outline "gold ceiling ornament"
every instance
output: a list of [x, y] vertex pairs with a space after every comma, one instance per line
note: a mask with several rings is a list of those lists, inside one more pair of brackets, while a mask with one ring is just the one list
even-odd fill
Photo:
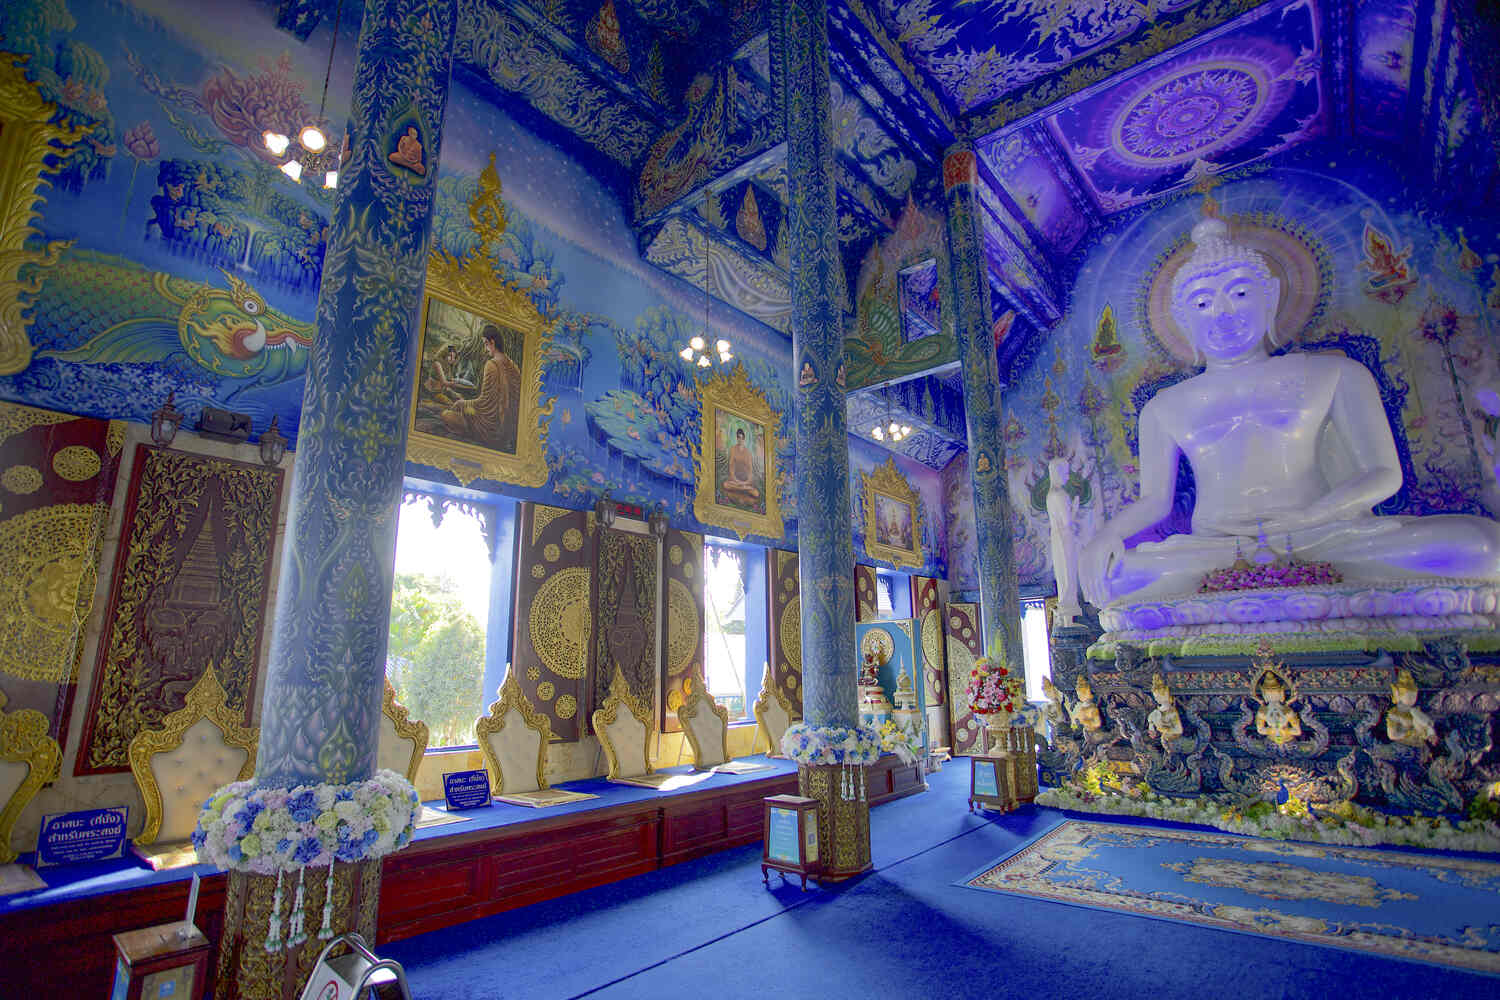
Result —
[[492, 777], [493, 791], [496, 795], [505, 792], [504, 776], [500, 761], [490, 741], [490, 737], [505, 730], [507, 716], [514, 710], [520, 713], [524, 726], [536, 732], [540, 736], [536, 764], [536, 789], [547, 789], [549, 785], [546, 776], [549, 744], [553, 737], [550, 720], [545, 714], [537, 710], [526, 696], [514, 671], [508, 671], [498, 691], [498, 698], [476, 722], [475, 728], [476, 738]]
[[[29, 300], [41, 290], [45, 269], [54, 267], [73, 240], [49, 241], [39, 249], [27, 245], [39, 232], [33, 224], [39, 216], [42, 186], [51, 184], [42, 178], [48, 156], [59, 156], [84, 139], [92, 127], [74, 128], [51, 123], [58, 107], [44, 99], [22, 71], [26, 56], [0, 52], [0, 375], [13, 374], [27, 368], [33, 356], [25, 313]], [[27, 277], [20, 276], [23, 269], [30, 269]]]
[[[784, 537], [784, 526], [780, 510], [777, 468], [779, 427], [782, 415], [772, 408], [763, 392], [752, 385], [742, 364], [736, 363], [733, 369], [698, 383], [701, 406], [701, 437], [694, 451], [696, 489], [693, 512], [699, 523], [732, 529], [741, 538], [752, 534], [775, 540]], [[721, 425], [727, 436], [732, 425], [737, 431], [759, 431], [759, 440], [742, 445], [750, 450], [750, 464], [743, 487], [733, 474], [735, 446], [720, 440]], [[761, 470], [759, 480], [755, 473], [756, 450]]]
[[[422, 314], [419, 362], [415, 367], [407, 455], [410, 461], [450, 471], [466, 486], [479, 478], [526, 487], [544, 486], [549, 476], [546, 460], [548, 429], [556, 397], [541, 400], [542, 356], [552, 339], [555, 325], [543, 317], [525, 290], [498, 280], [491, 259], [492, 244], [503, 234], [505, 214], [493, 152], [479, 179], [479, 189], [469, 205], [470, 227], [478, 242], [460, 259], [435, 246], [430, 253]], [[416, 429], [419, 406], [430, 401], [424, 398], [427, 369], [440, 349], [432, 338], [431, 319], [435, 302], [463, 314], [478, 328], [491, 324], [520, 335], [520, 358], [509, 358], [519, 371], [519, 394], [514, 452], [507, 452], [451, 434]]]
[[531, 604], [528, 621], [531, 641], [539, 659], [552, 673], [574, 680], [583, 677], [585, 671], [588, 639], [592, 632], [589, 603], [591, 570], [585, 566], [558, 570], [539, 588]]
[[863, 478], [864, 546], [870, 557], [887, 561], [898, 567], [921, 568], [925, 562], [922, 540], [922, 527], [920, 497], [900, 471], [891, 457]]

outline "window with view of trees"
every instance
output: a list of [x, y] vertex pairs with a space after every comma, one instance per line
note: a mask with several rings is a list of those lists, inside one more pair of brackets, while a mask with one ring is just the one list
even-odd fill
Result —
[[509, 625], [493, 621], [496, 576], [510, 568], [508, 556], [502, 568], [491, 561], [495, 533], [510, 523], [502, 510], [409, 490], [400, 509], [386, 670], [399, 702], [406, 707], [412, 718], [428, 724], [430, 749], [473, 744], [473, 723], [484, 712], [487, 683], [499, 674], [488, 666], [499, 657], [490, 654], [488, 638], [491, 625]]
[[710, 695], [728, 710], [730, 723], [749, 720], [753, 703], [758, 694], [766, 660], [767, 602], [764, 549], [709, 542], [704, 549], [705, 671]]

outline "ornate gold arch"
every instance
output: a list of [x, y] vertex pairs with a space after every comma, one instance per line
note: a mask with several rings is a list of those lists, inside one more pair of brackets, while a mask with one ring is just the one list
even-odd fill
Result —
[[[777, 436], [781, 415], [772, 408], [763, 392], [751, 384], [743, 366], [737, 363], [730, 373], [718, 375], [700, 384], [701, 418], [700, 442], [694, 451], [696, 489], [693, 514], [700, 523], [727, 528], [736, 532], [741, 538], [752, 534], [775, 540], [784, 537], [784, 526], [780, 511], [777, 472], [778, 443]], [[762, 427], [765, 446], [765, 513], [756, 513], [717, 502], [715, 478], [716, 413], [722, 411]]]
[[[920, 496], [897, 468], [891, 457], [885, 463], [863, 477], [864, 542], [866, 551], [870, 557], [887, 561], [898, 567], [921, 568], [925, 562], [922, 539]], [[876, 531], [876, 498], [877, 494], [907, 506], [911, 513], [911, 548], [903, 548], [878, 542]]]
[[[552, 415], [555, 399], [541, 400], [542, 354], [551, 342], [554, 327], [541, 314], [525, 291], [497, 280], [490, 259], [490, 247], [503, 233], [507, 222], [493, 153], [480, 174], [478, 191], [469, 204], [470, 229], [479, 241], [461, 260], [434, 246], [430, 255], [422, 311], [422, 334], [411, 402], [407, 456], [408, 460], [450, 471], [466, 486], [479, 477], [520, 486], [542, 486], [547, 480], [546, 448], [548, 428], [541, 418]], [[521, 334], [523, 342], [520, 370], [520, 398], [515, 454], [414, 429], [427, 336], [428, 311], [434, 299]]]
[[[38, 233], [34, 226], [41, 197], [46, 156], [62, 154], [66, 146], [80, 142], [91, 128], [75, 128], [52, 124], [57, 106], [42, 99], [36, 86], [27, 79], [22, 68], [26, 57], [0, 51], [0, 375], [17, 373], [29, 365], [32, 353], [23, 297], [40, 292], [43, 270], [57, 265], [62, 250], [72, 245], [71, 240], [49, 242], [40, 250], [25, 247], [27, 240]], [[32, 268], [28, 277], [21, 277], [22, 268]]]

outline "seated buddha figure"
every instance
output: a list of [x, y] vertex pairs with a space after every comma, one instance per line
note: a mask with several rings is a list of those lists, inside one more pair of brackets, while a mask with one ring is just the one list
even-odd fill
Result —
[[1160, 673], [1153, 676], [1152, 693], [1157, 705], [1147, 716], [1148, 732], [1159, 737], [1164, 744], [1183, 735], [1183, 725], [1172, 695]]
[[1075, 685], [1077, 700], [1069, 710], [1069, 715], [1072, 722], [1087, 732], [1095, 732], [1102, 728], [1102, 719], [1099, 709], [1094, 701], [1091, 686], [1086, 677], [1080, 674]]
[[[1226, 221], [1210, 216], [1193, 227], [1193, 251], [1171, 280], [1171, 314], [1201, 355], [1204, 371], [1155, 394], [1139, 415], [1140, 497], [1103, 525], [1080, 554], [1080, 577], [1087, 599], [1099, 608], [1128, 598], [1130, 602], [1159, 600], [1195, 593], [1207, 573], [1233, 563], [1237, 543], [1250, 552], [1262, 530], [1276, 540], [1287, 539], [1301, 561], [1329, 561], [1348, 582], [1378, 583], [1434, 576], [1500, 582], [1500, 523], [1468, 515], [1374, 516], [1370, 508], [1393, 495], [1403, 483], [1398, 454], [1375, 380], [1363, 365], [1342, 355], [1294, 353], [1271, 357], [1266, 344], [1272, 336], [1281, 287], [1258, 252], [1233, 242]], [[1190, 532], [1124, 549], [1125, 540], [1163, 520], [1172, 508], [1180, 454], [1188, 460], [1197, 485]]]
[[1438, 742], [1438, 736], [1431, 718], [1417, 706], [1418, 689], [1409, 671], [1402, 669], [1391, 687], [1393, 703], [1386, 716], [1386, 730], [1388, 738], [1393, 742], [1414, 746]]
[[1286, 745], [1302, 735], [1300, 715], [1287, 703], [1287, 689], [1278, 675], [1273, 670], [1264, 670], [1254, 686], [1262, 703], [1255, 715], [1256, 733], [1278, 745]]

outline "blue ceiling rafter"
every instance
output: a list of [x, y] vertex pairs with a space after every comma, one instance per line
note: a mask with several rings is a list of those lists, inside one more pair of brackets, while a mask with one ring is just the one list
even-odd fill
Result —
[[337, 0], [279, 0], [276, 23], [279, 29], [289, 32], [300, 41], [305, 42], [325, 16], [330, 16], [335, 10]]
[[[676, 214], [662, 221], [642, 244], [642, 256], [648, 262], [710, 294], [725, 304], [785, 335], [790, 334], [790, 286], [785, 271], [733, 235], [711, 227], [701, 216], [686, 212]], [[726, 289], [709, 278], [710, 255], [721, 267], [727, 263], [741, 289]], [[750, 295], [754, 301], [736, 300], [736, 294]]]
[[507, 7], [529, 28], [545, 39], [563, 57], [587, 70], [596, 80], [609, 86], [640, 113], [660, 126], [664, 124], [667, 110], [663, 105], [640, 89], [614, 67], [561, 30], [541, 13], [522, 0], [469, 0]]
[[1013, 225], [1021, 229], [1027, 239], [1017, 241], [1031, 262], [1055, 281], [1058, 261], [1044, 249], [1046, 242], [1045, 238], [1020, 209], [995, 176], [986, 158], [981, 154], [975, 158], [979, 175], [982, 182], [979, 188], [986, 210], [997, 217], [1001, 211], [1006, 214]]
[[837, 37], [830, 38], [830, 71], [850, 92], [854, 93], [889, 137], [904, 147], [904, 152], [921, 166], [935, 166], [940, 158], [936, 139], [924, 128], [913, 123], [898, 104], [890, 98], [888, 91], [873, 80], [867, 66], [861, 63], [844, 38]]
[[1087, 224], [1091, 228], [1102, 223], [1103, 217], [1096, 204], [1087, 192], [1083, 183], [1072, 162], [1064, 153], [1049, 130], [1033, 124], [1028, 130], [1035, 146], [1041, 151], [1053, 168], [1053, 173], [1062, 183], [1068, 194], [1073, 205], [1083, 216]]
[[1189, 44], [1225, 31], [1243, 15], [1262, 5], [1267, 0], [1205, 0], [1178, 15], [1160, 18], [1147, 33], [1136, 32], [1117, 43], [1070, 64], [1066, 68], [1011, 90], [1001, 97], [964, 113], [961, 126], [965, 134], [984, 137], [1005, 127], [1031, 122], [1062, 103], [1114, 85], [1125, 75], [1166, 60]]
[[891, 39], [862, 0], [831, 0], [829, 7], [830, 35], [834, 42], [859, 68], [855, 74], [883, 92], [894, 113], [901, 113], [918, 133], [926, 132], [928, 148], [940, 151], [950, 144], [958, 131], [957, 120], [952, 110], [930, 78], [914, 65], [899, 45]]

